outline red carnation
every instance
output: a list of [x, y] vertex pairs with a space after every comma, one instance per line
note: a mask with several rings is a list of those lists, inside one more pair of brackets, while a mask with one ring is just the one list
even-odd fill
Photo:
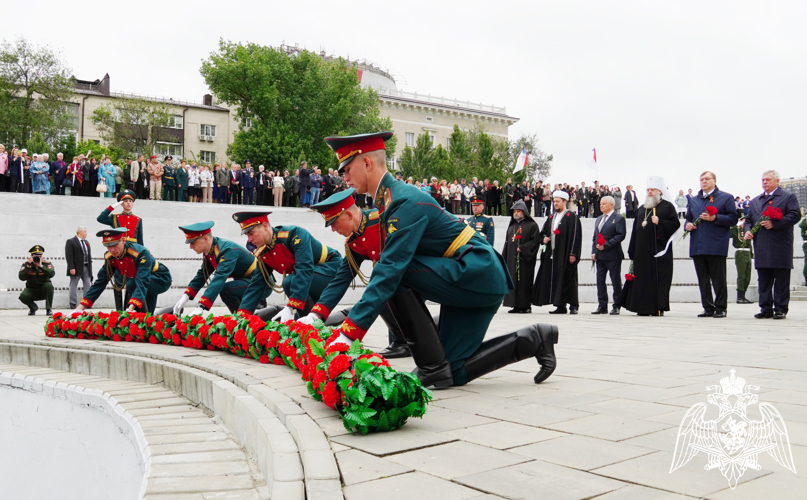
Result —
[[333, 409], [335, 409], [336, 404], [339, 399], [339, 394], [337, 388], [336, 383], [330, 380], [325, 386], [322, 392], [323, 402], [328, 406]]
[[607, 241], [600, 233], [597, 238], [597, 245], [602, 246], [604, 246], [607, 242]]
[[264, 354], [260, 356], [259, 361], [259, 362], [263, 364], [267, 364], [270, 362], [269, 359], [268, 355]]
[[62, 316], [63, 314], [60, 312], [58, 312], [54, 314], [52, 318], [54, 319], [52, 320], [59, 320]]
[[159, 340], [153, 335], [149, 337], [149, 343], [154, 344], [158, 344], [159, 342]]
[[129, 334], [127, 334], [124, 338], [125, 341], [130, 342], [132, 341], [133, 337]]
[[126, 327], [129, 322], [129, 318], [125, 317], [124, 318], [120, 320], [120, 322], [119, 326], [122, 328]]
[[156, 318], [152, 316], [146, 319], [146, 323], [149, 327], [153, 326], [156, 320]]
[[172, 343], [176, 345], [180, 345], [182, 340], [180, 336], [180, 335], [175, 333], [172, 337]]
[[122, 338], [117, 334], [115, 334], [112, 340], [118, 342], [122, 340]]
[[344, 353], [348, 351], [351, 347], [341, 341], [340, 343], [335, 343], [330, 345], [326, 350], [326, 354], [330, 354], [336, 352]]
[[279, 342], [280, 338], [279, 332], [275, 331], [271, 331], [269, 335], [269, 336], [266, 347], [271, 348], [275, 348]]
[[276, 365], [284, 365], [285, 363], [281, 357], [279, 356], [278, 356], [274, 358], [273, 363]]
[[553, 233], [556, 235], [559, 235], [560, 233], [559, 229], [555, 229], [554, 231], [553, 229]]
[[705, 210], [710, 216], [714, 216], [717, 215], [718, 211], [719, 210], [715, 207], [710, 205], [711, 206], [707, 206]]
[[626, 274], [625, 277], [626, 281], [633, 281], [636, 275], [628, 273], [630, 274]]
[[317, 392], [320, 392], [320, 388], [322, 383], [327, 381], [327, 373], [323, 370], [316, 370], [313, 379], [312, 384], [314, 388]]
[[266, 346], [268, 340], [270, 336], [270, 332], [269, 332], [265, 330], [260, 330], [256, 335], [256, 343], [260, 346]]
[[157, 321], [154, 326], [154, 330], [159, 333], [161, 333], [164, 328], [164, 323], [161, 321]]
[[204, 341], [207, 337], [210, 327], [209, 325], [203, 325], [199, 330], [199, 338]]
[[328, 368], [328, 374], [331, 379], [336, 379], [339, 375], [350, 367], [351, 362], [351, 358], [344, 354], [340, 354], [332, 359]]
[[[84, 333], [79, 333], [77, 337], [79, 339], [83, 339], [86, 337], [82, 334]], [[61, 337], [61, 334], [60, 335]]]

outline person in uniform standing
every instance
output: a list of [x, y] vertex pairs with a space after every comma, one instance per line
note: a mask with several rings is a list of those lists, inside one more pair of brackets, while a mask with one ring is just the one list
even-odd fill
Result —
[[[144, 244], [143, 229], [143, 224], [142, 219], [132, 213], [133, 206], [136, 199], [136, 194], [132, 191], [127, 189], [122, 191], [117, 198], [117, 203], [106, 208], [97, 218], [97, 222], [116, 228], [125, 228], [127, 231], [126, 237], [128, 241], [142, 245]], [[122, 278], [118, 273], [113, 278], [113, 293], [117, 310], [123, 310], [124, 300], [120, 287], [117, 289], [114, 282], [120, 282]], [[122, 213], [118, 214], [113, 213], [118, 207], [123, 207]], [[127, 288], [127, 295], [125, 299], [128, 302], [132, 292]], [[86, 295], [86, 288], [84, 292]]]
[[735, 265], [737, 273], [737, 304], [752, 304], [752, 302], [745, 297], [751, 278], [753, 254], [752, 245], [750, 241], [744, 239], [744, 233], [743, 229], [745, 222], [745, 217], [742, 217], [737, 225], [733, 225], [730, 229], [732, 240], [732, 244], [735, 249]]
[[[166, 292], [170, 288], [172, 281], [171, 274], [165, 265], [157, 262], [148, 250], [142, 245], [127, 241], [127, 228], [113, 228], [100, 231], [95, 236], [102, 238], [102, 243], [107, 249], [104, 266], [100, 269], [94, 283], [86, 293], [73, 313], [77, 313], [90, 308], [106, 288], [107, 284], [111, 283], [114, 289], [119, 290], [124, 287], [132, 290], [127, 306], [127, 312], [154, 312], [159, 294]], [[116, 273], [122, 276], [122, 283], [118, 284], [112, 279]]]
[[[745, 222], [745, 240], [754, 240], [755, 264], [758, 275], [758, 283], [760, 312], [754, 316], [758, 319], [785, 319], [789, 309], [790, 291], [790, 278], [793, 267], [794, 241], [793, 227], [800, 221], [801, 213], [797, 197], [779, 187], [780, 175], [776, 170], [768, 170], [762, 174], [763, 193], [752, 200], [749, 214]], [[779, 209], [782, 215], [780, 219], [771, 218], [762, 220], [764, 210], [769, 209]], [[760, 226], [755, 235], [752, 229], [759, 220]]]
[[[249, 242], [257, 247], [254, 254], [258, 261], [259, 273], [254, 273], [247, 290], [243, 296], [239, 310], [250, 314], [254, 312], [259, 302], [269, 296], [272, 292], [285, 293], [288, 299], [285, 307], [272, 317], [273, 321], [285, 322], [308, 313], [307, 303], [310, 297], [312, 302], [317, 301], [336, 273], [343, 258], [339, 253], [316, 240], [307, 230], [296, 226], [271, 226], [267, 216], [272, 212], [237, 212], [232, 217], [240, 226], [242, 235], [247, 235]], [[274, 271], [282, 275], [282, 287], [278, 286], [274, 276]]]
[[149, 200], [162, 200], [162, 183], [163, 167], [158, 161], [156, 156], [152, 156], [150, 163], [147, 168], [150, 180], [149, 184], [150, 190]]
[[[369, 260], [375, 264], [381, 257], [381, 234], [380, 217], [377, 209], [362, 210], [355, 204], [353, 187], [344, 191], [333, 194], [326, 200], [311, 207], [325, 219], [325, 225], [346, 238], [345, 245], [345, 255], [335, 275], [309, 314], [299, 321], [308, 324], [313, 324], [313, 320], [320, 319], [334, 325], [340, 325], [349, 314], [350, 308], [335, 312], [333, 311], [347, 290], [357, 277], [365, 286], [369, 281], [369, 277], [363, 274], [360, 268], [364, 261]], [[380, 316], [388, 328], [389, 346], [378, 353], [387, 358], [399, 358], [411, 356], [409, 348], [391, 309], [385, 306], [380, 312]]]
[[495, 231], [493, 218], [484, 214], [485, 210], [485, 198], [478, 196], [471, 197], [471, 208], [473, 215], [464, 221], [470, 227], [481, 234], [492, 247], [494, 245], [495, 235]]
[[[550, 325], [535, 325], [483, 342], [487, 329], [503, 298], [513, 287], [503, 259], [482, 236], [453, 215], [446, 213], [435, 200], [412, 185], [396, 181], [387, 171], [385, 141], [392, 137], [392, 131], [344, 137], [329, 137], [324, 140], [335, 152], [346, 183], [361, 193], [371, 193], [381, 221], [382, 256], [374, 268], [362, 297], [339, 328], [336, 342], [350, 343], [362, 339], [382, 309], [389, 305], [406, 339], [417, 367], [414, 372], [424, 386], [444, 387], [464, 384], [508, 364], [531, 357], [537, 358], [542, 368], [533, 380], [539, 384], [554, 371], [555, 363], [553, 344], [557, 342], [557, 328]], [[423, 299], [431, 300], [441, 305], [439, 327], [436, 328]], [[484, 286], [480, 286], [480, 276], [484, 276]]]
[[508, 313], [530, 313], [537, 255], [541, 244], [540, 230], [537, 224], [530, 215], [523, 200], [517, 200], [510, 209], [512, 217], [507, 232], [502, 253], [515, 288], [504, 297], [503, 306], [512, 308]]
[[202, 265], [185, 290], [182, 296], [173, 307], [173, 313], [179, 316], [187, 302], [194, 299], [201, 289], [206, 286], [205, 292], [197, 302], [197, 307], [191, 315], [203, 314], [211, 309], [217, 297], [221, 297], [231, 314], [238, 310], [243, 296], [249, 285], [252, 275], [257, 272], [257, 261], [251, 253], [241, 246], [231, 241], [212, 235], [213, 220], [179, 227], [191, 249], [197, 253], [203, 255]]
[[606, 284], [606, 273], [610, 276], [612, 284], [614, 305], [610, 315], [620, 315], [620, 308], [616, 304], [617, 298], [622, 290], [622, 281], [621, 268], [624, 255], [622, 248], [622, 243], [626, 236], [626, 221], [615, 209], [617, 205], [615, 199], [610, 196], [605, 196], [600, 201], [600, 208], [602, 215], [595, 221], [592, 245], [592, 259], [596, 264], [596, 277], [598, 301], [598, 308], [591, 314], [608, 314], [608, 292]]
[[182, 202], [186, 202], [187, 200], [189, 183], [189, 176], [186, 161], [181, 159], [179, 167], [176, 168], [174, 172], [174, 179], [177, 201]]
[[240, 182], [243, 193], [243, 204], [252, 206], [254, 203], [254, 194], [256, 182], [254, 169], [252, 169], [250, 160], [245, 160], [245, 169], [240, 172]]
[[29, 316], [34, 315], [39, 308], [35, 302], [41, 300], [45, 300], [46, 311], [47, 317], [52, 315], [52, 305], [54, 290], [51, 280], [55, 275], [55, 270], [51, 262], [43, 259], [44, 248], [40, 245], [36, 245], [29, 250], [30, 255], [25, 263], [24, 262], [19, 271], [19, 279], [26, 282], [25, 288], [19, 296], [19, 300], [29, 308]]
[[666, 187], [663, 178], [654, 176], [647, 179], [647, 196], [644, 205], [637, 209], [628, 250], [629, 257], [633, 262], [633, 283], [624, 295], [624, 303], [618, 305], [641, 316], [663, 316], [664, 311], [669, 311], [669, 294], [672, 283], [673, 271], [673, 256], [672, 243], [675, 233], [681, 227], [673, 200]]
[[578, 265], [582, 247], [582, 226], [577, 215], [567, 210], [568, 194], [563, 191], [554, 191], [553, 196], [553, 205], [555, 212], [547, 218], [541, 231], [542, 243], [547, 246], [541, 257], [541, 264], [534, 284], [532, 303], [538, 306], [555, 305], [556, 309], [549, 314], [578, 314], [579, 307], [578, 290]]
[[[738, 218], [733, 196], [720, 190], [716, 185], [716, 175], [710, 171], [704, 171], [699, 178], [701, 189], [698, 193], [690, 198], [686, 207], [686, 230], [690, 232], [690, 255], [694, 263], [699, 285], [703, 311], [698, 317], [724, 318], [727, 314], [727, 280], [726, 263], [730, 233], [730, 228], [736, 225]], [[700, 224], [693, 224], [700, 217]], [[714, 298], [711, 292], [714, 287]]]
[[69, 290], [69, 308], [74, 309], [78, 303], [77, 296], [77, 285], [80, 280], [83, 285], [83, 293], [89, 290], [93, 279], [92, 274], [92, 256], [90, 243], [86, 241], [87, 231], [84, 226], [79, 226], [76, 231], [76, 236], [67, 240], [65, 247], [65, 259], [67, 263], [67, 275], [70, 279]]
[[172, 165], [172, 156], [165, 156], [165, 164], [163, 170], [162, 182], [164, 195], [162, 199], [166, 201], [173, 201], [176, 199], [175, 182], [175, 171]]

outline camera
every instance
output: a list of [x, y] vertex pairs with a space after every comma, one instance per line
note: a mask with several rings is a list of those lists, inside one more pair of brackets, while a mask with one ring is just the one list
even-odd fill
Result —
[[40, 264], [41, 262], [41, 257], [39, 256], [34, 256], [33, 258], [33, 262], [37, 264]]

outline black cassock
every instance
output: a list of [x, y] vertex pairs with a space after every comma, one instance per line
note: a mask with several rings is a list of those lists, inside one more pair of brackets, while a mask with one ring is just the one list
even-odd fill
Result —
[[[520, 222], [512, 219], [508, 228], [506, 238], [502, 252], [515, 287], [504, 299], [503, 306], [521, 309], [530, 308], [533, 291], [533, 282], [535, 274], [536, 259], [542, 240], [538, 225], [531, 217], [527, 216]], [[522, 200], [516, 203], [523, 205], [526, 214], [526, 206]], [[520, 247], [520, 252], [516, 251]]]
[[[579, 305], [578, 294], [578, 278], [577, 267], [579, 263], [582, 244], [582, 226], [576, 214], [566, 211], [561, 214], [556, 213], [547, 219], [539, 236], [541, 240], [551, 236], [554, 218], [559, 216], [563, 218], [558, 226], [559, 234], [555, 235], [555, 247], [550, 241], [541, 256], [541, 263], [533, 290], [532, 304], [539, 306], [552, 304], [558, 307], [564, 307], [568, 304], [575, 306]], [[568, 261], [570, 256], [577, 257], [573, 264]]]
[[[624, 308], [635, 313], [656, 315], [661, 311], [669, 311], [669, 295], [673, 274], [673, 250], [672, 243], [663, 256], [655, 257], [659, 252], [663, 251], [668, 241], [679, 228], [680, 224], [676, 210], [672, 203], [662, 199], [655, 211], [655, 215], [659, 217], [659, 225], [652, 223], [653, 210], [640, 206], [637, 211], [628, 249], [629, 258], [633, 261], [633, 269], [634, 279], [626, 293]], [[647, 224], [643, 227], [642, 222], [646, 220]]]

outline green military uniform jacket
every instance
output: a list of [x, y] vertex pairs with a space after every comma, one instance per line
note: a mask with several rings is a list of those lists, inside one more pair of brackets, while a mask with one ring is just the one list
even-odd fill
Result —
[[249, 286], [243, 297], [239, 311], [252, 313], [259, 302], [271, 294], [275, 286], [274, 271], [290, 278], [287, 292], [288, 296], [287, 306], [300, 310], [304, 309], [315, 273], [330, 277], [334, 276], [342, 260], [341, 255], [313, 238], [307, 230], [296, 226], [274, 226], [271, 242], [255, 250], [254, 254], [258, 261], [259, 273], [254, 273]]
[[120, 257], [116, 258], [109, 252], [104, 253], [105, 265], [100, 268], [95, 281], [86, 293], [80, 303], [89, 309], [101, 294], [116, 272], [122, 276], [124, 280], [134, 280], [134, 287], [128, 284], [126, 288], [133, 288], [133, 294], [127, 305], [135, 305], [139, 310], [144, 310], [146, 297], [150, 281], [154, 277], [160, 279], [167, 278], [170, 284], [170, 275], [168, 271], [162, 264], [158, 263], [146, 248], [141, 245], [127, 241]]
[[[342, 298], [350, 285], [360, 272], [360, 266], [365, 260], [369, 259], [375, 263], [381, 258], [381, 234], [380, 215], [377, 209], [362, 211], [362, 216], [357, 232], [350, 236], [345, 243], [345, 257], [331, 282], [322, 294], [317, 304], [312, 308], [312, 312], [316, 312], [326, 319]], [[366, 282], [366, 278], [362, 276], [362, 281]]]
[[381, 225], [382, 257], [374, 268], [368, 285], [361, 299], [352, 309], [341, 329], [349, 338], [360, 338], [372, 324], [387, 302], [397, 290], [405, 272], [412, 262], [428, 268], [457, 288], [475, 293], [480, 289], [480, 276], [484, 276], [484, 291], [489, 294], [506, 294], [514, 287], [503, 259], [483, 237], [455, 216], [442, 209], [431, 196], [410, 185], [396, 180], [387, 172], [380, 182], [373, 202], [380, 214]]
[[753, 252], [752, 241], [742, 239], [740, 236], [743, 231], [743, 228], [739, 226], [734, 225], [730, 228], [730, 232], [732, 239], [732, 244], [735, 249], [749, 249], [751, 258], [753, 258]]
[[23, 263], [19, 271], [19, 279], [22, 281], [26, 281], [26, 288], [35, 289], [41, 289], [46, 283], [50, 283], [55, 274], [55, 270], [51, 262], [43, 260], [40, 267], [38, 267], [33, 264], [27, 266], [27, 262]]
[[804, 242], [807, 242], [807, 218], [803, 218], [798, 225], [800, 229], [800, 234]]
[[494, 246], [495, 235], [494, 222], [492, 217], [482, 214], [474, 215], [466, 219], [465, 222], [470, 227], [483, 235], [491, 246]]
[[176, 184], [177, 189], [184, 190], [188, 189], [188, 174], [186, 170], [180, 167], [177, 167], [174, 172], [175, 186]]
[[163, 186], [168, 187], [173, 187], [175, 183], [175, 172], [174, 168], [166, 165], [164, 167], [164, 171], [162, 179]]
[[143, 246], [143, 223], [141, 218], [131, 213], [127, 213], [113, 214], [113, 208], [109, 205], [97, 218], [97, 222], [116, 228], [125, 227], [128, 229], [127, 240]]
[[186, 289], [185, 292], [192, 300], [210, 278], [210, 281], [203, 296], [198, 300], [198, 304], [209, 310], [219, 295], [228, 278], [241, 279], [249, 278], [252, 274], [256, 272], [257, 264], [256, 258], [244, 248], [229, 240], [214, 237], [210, 253], [204, 256], [202, 265]]

